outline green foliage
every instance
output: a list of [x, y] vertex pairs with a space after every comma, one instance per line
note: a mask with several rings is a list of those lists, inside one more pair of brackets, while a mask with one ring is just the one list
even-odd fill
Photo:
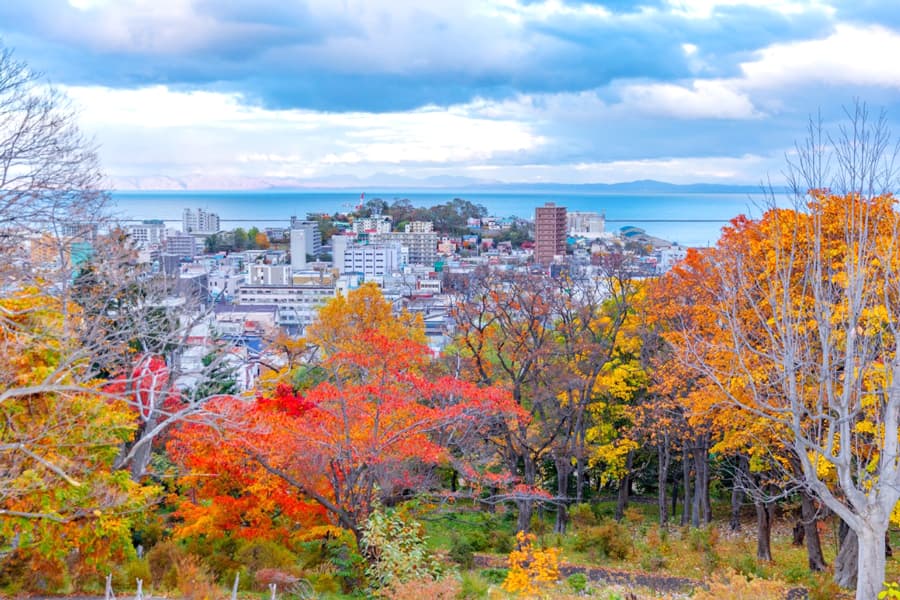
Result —
[[479, 575], [488, 582], [494, 584], [502, 584], [506, 579], [508, 575], [508, 569], [504, 568], [488, 568], [480, 570]]
[[473, 566], [474, 560], [474, 548], [468, 539], [455, 535], [451, 540], [451, 544], [448, 555], [451, 560], [465, 569], [469, 569]]
[[571, 589], [576, 593], [583, 593], [587, 589], [588, 583], [588, 579], [584, 573], [574, 573], [567, 578], [566, 582]]
[[[732, 560], [730, 566], [737, 572], [746, 576], [761, 577], [765, 577], [766, 573], [754, 556], [750, 554], [744, 554]], [[796, 571], [803, 571], [801, 568], [795, 567], [791, 568]], [[786, 577], [790, 582], [789, 576], [786, 571]], [[796, 582], [798, 579], [794, 579]]]
[[438, 564], [428, 551], [420, 524], [411, 518], [405, 521], [394, 511], [390, 511], [381, 506], [375, 506], [364, 527], [363, 544], [370, 562], [365, 571], [370, 584], [377, 589], [388, 587], [395, 583], [401, 583], [416, 579], [430, 578], [435, 579], [439, 576], [441, 571]]
[[466, 572], [461, 575], [461, 589], [458, 597], [463, 600], [479, 600], [487, 597], [488, 593], [489, 585], [486, 579], [472, 572]]

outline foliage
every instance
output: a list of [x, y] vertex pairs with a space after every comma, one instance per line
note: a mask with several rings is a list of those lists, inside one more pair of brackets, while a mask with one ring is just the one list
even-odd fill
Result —
[[707, 583], [707, 588], [699, 591], [692, 596], [696, 600], [718, 600], [722, 598], [727, 598], [737, 600], [780, 600], [784, 598], [786, 591], [784, 585], [779, 583], [742, 575], [731, 570], [710, 579]]
[[369, 583], [377, 590], [419, 579], [437, 579], [441, 572], [439, 565], [429, 552], [423, 535], [421, 525], [412, 519], [403, 520], [394, 512], [378, 506], [370, 514], [365, 525], [362, 542], [365, 553], [370, 560], [366, 573]]
[[890, 600], [896, 600], [900, 599], [900, 585], [896, 582], [887, 582], [884, 584], [884, 588], [878, 595], [878, 599], [881, 600], [887, 599]]
[[396, 581], [385, 588], [376, 593], [376, 597], [386, 598], [393, 600], [422, 600], [426, 599], [443, 600], [455, 600], [462, 597], [462, 584], [457, 576], [449, 575], [438, 579], [414, 579], [402, 582]]
[[567, 576], [566, 582], [571, 589], [576, 593], [583, 593], [587, 589], [588, 583], [587, 576], [583, 573], [574, 573], [568, 577]]
[[631, 534], [622, 524], [611, 519], [606, 519], [598, 525], [590, 527], [576, 533], [573, 548], [578, 551], [586, 551], [597, 552], [601, 556], [619, 559], [627, 558], [631, 550]]
[[520, 531], [517, 535], [517, 547], [508, 556], [509, 571], [503, 585], [504, 589], [512, 593], [521, 593], [527, 596], [538, 594], [540, 590], [556, 582], [559, 578], [559, 560], [561, 551], [557, 548], [538, 549], [534, 547], [536, 536]]

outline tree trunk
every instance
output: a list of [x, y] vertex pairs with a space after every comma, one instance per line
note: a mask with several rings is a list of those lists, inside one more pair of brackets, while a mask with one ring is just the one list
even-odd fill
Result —
[[695, 482], [692, 510], [692, 525], [696, 527], [710, 523], [712, 518], [709, 494], [709, 478], [708, 435], [702, 435], [699, 440], [694, 450], [694, 460]]
[[[530, 498], [517, 501], [519, 512], [517, 523], [517, 531], [530, 531], [530, 524], [534, 507], [534, 500]], [[533, 487], [536, 479], [536, 467], [530, 456], [527, 453], [522, 456], [523, 462], [523, 481], [528, 488]]]
[[839, 550], [834, 562], [834, 580], [839, 586], [850, 589], [856, 586], [859, 557], [857, 534], [850, 529], [844, 521], [841, 521], [839, 527]]
[[858, 562], [856, 592], [856, 600], [868, 600], [877, 598], [878, 593], [882, 591], [885, 574], [886, 561], [885, 554], [885, 539], [883, 527], [878, 530], [865, 528], [856, 533], [858, 544]]
[[631, 483], [631, 470], [633, 462], [633, 452], [628, 452], [626, 459], [626, 474], [620, 482], [617, 499], [617, 503], [614, 517], [616, 521], [620, 521], [624, 516], [624, 511], [627, 509], [629, 500]]
[[679, 492], [678, 481], [677, 476], [673, 475], [672, 490], [671, 496], [672, 498], [672, 505], [671, 514], [673, 521], [677, 513], [677, 505]]
[[818, 521], [816, 508], [814, 504], [814, 499], [807, 491], [801, 491], [801, 518], [808, 556], [808, 563], [811, 571], [823, 571], [827, 566], [824, 557], [822, 549], [817, 525]]
[[683, 480], [684, 494], [683, 509], [680, 523], [682, 526], [687, 525], [690, 521], [690, 507], [692, 506], [691, 495], [691, 455], [689, 450], [686, 446], [683, 450], [682, 462]]
[[762, 561], [772, 561], [771, 544], [771, 530], [774, 504], [771, 502], [765, 502], [758, 499], [755, 503], [757, 518], [757, 558]]
[[666, 496], [669, 465], [671, 458], [671, 453], [668, 443], [665, 442], [657, 446], [658, 454], [658, 495], [659, 521], [661, 526], [665, 526], [668, 521], [668, 505]]
[[557, 477], [558, 481], [556, 521], [554, 527], [554, 533], [564, 534], [566, 530], [567, 520], [567, 498], [569, 477], [571, 470], [571, 463], [563, 457], [556, 460]]
[[739, 531], [741, 527], [740, 515], [745, 495], [744, 488], [745, 474], [747, 471], [747, 459], [743, 456], [739, 456], [738, 458], [732, 485], [731, 506], [731, 512], [729, 524], [730, 531]]

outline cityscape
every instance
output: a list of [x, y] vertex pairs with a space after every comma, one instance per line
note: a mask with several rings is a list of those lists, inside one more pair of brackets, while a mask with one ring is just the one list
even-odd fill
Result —
[[900, 23], [896, 0], [344, 0], [0, 0], [0, 600], [584, 600], [900, 600], [900, 425]]

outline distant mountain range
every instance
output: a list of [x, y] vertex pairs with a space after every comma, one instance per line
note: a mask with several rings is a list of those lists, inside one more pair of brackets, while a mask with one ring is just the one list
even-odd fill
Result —
[[314, 179], [307, 179], [291, 177], [260, 177], [195, 175], [179, 176], [154, 175], [148, 176], [120, 176], [107, 178], [107, 188], [118, 191], [240, 191], [326, 189], [343, 190], [350, 189], [362, 192], [388, 190], [426, 190], [449, 189], [528, 193], [557, 192], [580, 193], [760, 193], [760, 185], [743, 185], [708, 183], [676, 184], [653, 180], [644, 180], [616, 183], [585, 183], [577, 184], [555, 183], [512, 183], [458, 176], [443, 175], [420, 178], [379, 173], [365, 178], [349, 175], [337, 175]]

